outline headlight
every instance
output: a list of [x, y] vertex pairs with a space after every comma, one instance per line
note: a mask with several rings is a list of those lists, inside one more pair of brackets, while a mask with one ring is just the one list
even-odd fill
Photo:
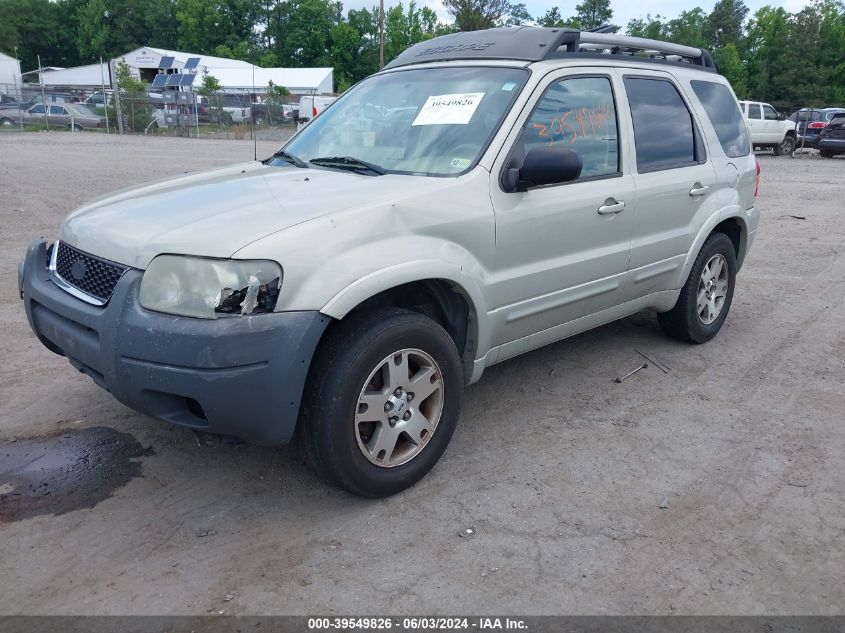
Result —
[[153, 259], [142, 278], [139, 300], [142, 306], [150, 310], [171, 314], [203, 318], [215, 318], [228, 315], [247, 315], [273, 312], [277, 301], [282, 279], [282, 270], [279, 264], [273, 261], [216, 259], [171, 255], [162, 255]]

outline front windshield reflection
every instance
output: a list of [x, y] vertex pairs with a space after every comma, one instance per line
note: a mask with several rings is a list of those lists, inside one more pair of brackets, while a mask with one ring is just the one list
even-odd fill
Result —
[[307, 162], [319, 158], [354, 158], [382, 168], [385, 172], [442, 176], [462, 174], [475, 164], [497, 129], [528, 76], [528, 72], [522, 68], [492, 67], [442, 67], [406, 70], [374, 76], [357, 85], [316, 118], [284, 147], [285, 152]]

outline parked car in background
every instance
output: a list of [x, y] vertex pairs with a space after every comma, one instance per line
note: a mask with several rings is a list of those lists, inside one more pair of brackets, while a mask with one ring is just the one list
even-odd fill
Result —
[[265, 102], [256, 102], [251, 105], [253, 115], [256, 125], [269, 124], [276, 124], [293, 121], [293, 106], [286, 104], [276, 104]]
[[99, 106], [101, 107], [105, 105], [106, 100], [110, 106], [113, 100], [113, 91], [107, 90], [104, 97], [103, 91], [99, 91], [87, 97], [82, 103], [88, 106], [95, 107]]
[[249, 95], [233, 94], [223, 94], [210, 97], [212, 105], [218, 107], [228, 114], [232, 123], [239, 124], [250, 122], [251, 116], [251, 104]]
[[321, 113], [339, 97], [331, 96], [303, 96], [299, 102], [297, 117], [296, 121], [308, 121]]
[[739, 101], [754, 147], [758, 148], [772, 149], [775, 155], [790, 154], [796, 145], [796, 133], [793, 124], [788, 121], [785, 116], [777, 111], [774, 107], [767, 103], [746, 101]]
[[797, 147], [807, 147], [817, 149], [820, 133], [828, 124], [835, 115], [841, 113], [845, 113], [845, 108], [830, 107], [817, 109], [809, 108], [803, 108], [790, 115], [787, 119], [795, 126], [796, 118], [798, 122], [797, 129]]
[[827, 124], [820, 132], [817, 146], [822, 157], [831, 158], [839, 154], [845, 154], [845, 111], [834, 114]]
[[106, 118], [96, 113], [89, 108], [81, 104], [68, 103], [58, 104], [36, 104], [20, 114], [24, 124], [39, 125], [45, 125], [45, 119], [48, 126], [65, 127], [78, 131], [106, 128]]

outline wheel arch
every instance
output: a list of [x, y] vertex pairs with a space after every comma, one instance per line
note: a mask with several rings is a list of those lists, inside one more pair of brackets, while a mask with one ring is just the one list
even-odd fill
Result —
[[737, 264], [737, 272], [741, 267], [748, 249], [749, 228], [746, 220], [738, 213], [721, 214], [717, 213], [710, 217], [699, 231], [688, 253], [680, 276], [677, 282], [680, 288], [689, 275], [696, 258], [704, 243], [711, 234], [719, 232], [727, 235], [734, 246]]
[[467, 369], [472, 366], [479, 349], [482, 332], [482, 321], [486, 309], [480, 289], [472, 280], [440, 262], [436, 271], [427, 266], [427, 272], [412, 266], [406, 266], [403, 271], [394, 269], [370, 274], [343, 289], [327, 302], [320, 312], [340, 321], [351, 313], [387, 306], [405, 308], [425, 315], [440, 323], [453, 339]]

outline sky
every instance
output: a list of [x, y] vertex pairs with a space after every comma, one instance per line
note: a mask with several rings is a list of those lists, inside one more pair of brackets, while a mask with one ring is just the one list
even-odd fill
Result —
[[[662, 16], [670, 19], [676, 17], [680, 12], [700, 6], [708, 12], [712, 9], [716, 0], [683, 0], [679, 1], [665, 0], [611, 0], [611, 6], [614, 10], [613, 23], [624, 28], [632, 18], [644, 17], [648, 14]], [[551, 7], [558, 6], [564, 18], [575, 14], [575, 6], [581, 0], [565, 0], [556, 6], [554, 0], [516, 0], [524, 1], [530, 14], [534, 16], [541, 16]], [[752, 15], [760, 7], [767, 5], [784, 7], [788, 12], [797, 12], [810, 1], [808, 0], [744, 0]], [[436, 11], [441, 21], [448, 22], [452, 21], [439, 0], [417, 0], [417, 4], [429, 6]], [[344, 9], [369, 8], [377, 4], [379, 0], [343, 0]], [[385, 0], [385, 7], [398, 3], [393, 0]], [[403, 2], [407, 6], [407, 0]]]

